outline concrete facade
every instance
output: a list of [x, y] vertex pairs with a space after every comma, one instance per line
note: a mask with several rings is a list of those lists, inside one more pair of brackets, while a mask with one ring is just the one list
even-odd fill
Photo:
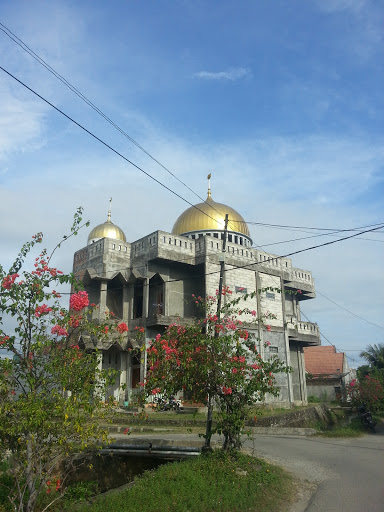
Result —
[[[73, 272], [82, 282], [89, 295], [90, 302], [100, 306], [94, 317], [104, 321], [105, 312], [112, 311], [118, 319], [127, 323], [129, 331], [123, 341], [114, 340], [97, 347], [102, 353], [102, 368], [112, 367], [122, 372], [109, 391], [120, 403], [127, 402], [135, 392], [137, 384], [145, 375], [145, 351], [140, 351], [131, 333], [135, 333], [135, 327], [144, 327], [146, 344], [168, 325], [180, 319], [181, 323], [193, 322], [198, 313], [192, 300], [192, 294], [204, 296], [215, 295], [219, 285], [220, 260], [223, 256], [223, 241], [217, 233], [198, 233], [193, 237], [173, 234], [163, 231], [156, 231], [131, 243], [113, 238], [92, 239], [89, 245], [74, 253]], [[303, 347], [320, 344], [319, 328], [316, 324], [302, 321], [300, 314], [300, 301], [315, 298], [314, 280], [310, 271], [293, 267], [291, 260], [250, 247], [248, 240], [228, 235], [228, 240], [237, 240], [238, 243], [226, 241], [224, 285], [232, 289], [233, 297], [270, 287], [281, 291], [264, 291], [244, 303], [244, 307], [255, 310], [259, 316], [271, 312], [277, 317], [267, 321], [271, 326], [270, 333], [260, 328], [250, 330], [250, 335], [260, 339], [260, 353], [264, 359], [275, 353], [289, 366], [293, 367], [293, 373], [277, 375], [277, 383], [281, 389], [279, 397], [267, 397], [267, 401], [272, 401], [287, 406], [291, 404], [307, 404], [307, 395]], [[94, 341], [84, 335], [83, 343], [90, 348], [95, 347]], [[127, 389], [123, 394], [118, 390], [122, 383], [127, 383]], [[264, 341], [270, 341], [270, 347], [264, 348]]]

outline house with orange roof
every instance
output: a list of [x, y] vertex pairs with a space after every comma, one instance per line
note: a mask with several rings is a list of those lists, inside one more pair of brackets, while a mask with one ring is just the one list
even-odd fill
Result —
[[305, 363], [307, 391], [308, 397], [313, 396], [320, 398], [326, 401], [340, 400], [346, 387], [354, 376], [355, 372], [349, 366], [347, 358], [345, 353], [337, 353], [335, 346], [313, 346], [309, 347], [304, 347], [304, 357]]

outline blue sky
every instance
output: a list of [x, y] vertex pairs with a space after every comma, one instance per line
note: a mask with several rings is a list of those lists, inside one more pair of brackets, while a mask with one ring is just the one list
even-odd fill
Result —
[[[369, 0], [213, 1], [89, 1], [77, 2], [0, 0], [0, 21], [192, 189], [205, 198], [207, 173], [212, 172], [213, 199], [231, 205], [250, 222], [347, 229], [384, 222], [383, 120], [384, 116], [382, 2]], [[157, 229], [171, 230], [176, 217], [188, 206], [85, 134], [0, 71], [0, 164], [1, 262], [9, 263], [25, 240], [41, 229], [50, 248], [66, 230], [77, 206], [82, 205], [93, 226], [105, 220], [110, 195], [113, 199], [113, 219], [132, 241]], [[318, 291], [371, 322], [383, 326], [383, 233], [376, 233], [293, 256], [294, 265], [313, 271]], [[0, 65], [192, 203], [201, 201], [121, 135], [0, 31]], [[358, 351], [370, 343], [383, 342], [383, 329], [358, 320], [320, 295], [303, 306], [304, 313], [319, 326], [329, 340], [357, 360]], [[266, 246], [310, 234], [250, 225], [254, 244], [281, 255], [333, 239], [326, 237]], [[85, 230], [58, 253], [56, 265], [70, 271], [73, 252], [87, 243]]]

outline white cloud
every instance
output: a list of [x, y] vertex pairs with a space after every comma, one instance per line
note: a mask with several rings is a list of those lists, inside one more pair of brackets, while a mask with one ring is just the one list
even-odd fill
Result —
[[367, 4], [367, 0], [317, 0], [316, 3], [319, 9], [323, 11], [331, 13], [332, 12], [337, 12], [346, 10], [350, 10], [358, 12]]
[[214, 72], [203, 71], [195, 73], [193, 76], [196, 78], [207, 80], [228, 81], [234, 81], [242, 79], [248, 77], [252, 75], [250, 68], [239, 68], [230, 68], [226, 71]]
[[0, 88], [0, 102], [1, 106], [0, 127], [0, 161], [6, 158], [7, 155], [15, 151], [18, 152], [30, 151], [41, 147], [44, 143], [44, 125], [45, 111], [44, 107], [29, 99], [19, 99], [4, 86]]

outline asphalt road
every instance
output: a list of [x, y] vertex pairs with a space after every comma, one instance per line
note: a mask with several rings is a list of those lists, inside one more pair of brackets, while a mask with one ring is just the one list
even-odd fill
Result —
[[298, 502], [289, 512], [384, 512], [384, 429], [382, 425], [376, 434], [368, 434], [360, 438], [351, 438], [345, 439], [310, 437], [276, 436], [257, 435], [254, 441], [249, 440], [245, 442], [245, 447], [253, 454], [284, 467], [297, 476], [303, 481], [302, 491], [298, 496]]
[[[375, 434], [369, 433], [360, 438], [327, 438], [286, 435], [266, 435], [256, 434], [254, 439], [245, 438], [243, 447], [252, 455], [261, 457], [285, 468], [301, 480], [295, 506], [275, 512], [384, 512], [384, 423], [382, 423]], [[172, 440], [175, 444], [188, 443], [200, 439], [194, 435], [172, 434], [157, 436], [140, 434], [143, 439], [159, 437], [163, 440]], [[218, 441], [217, 435], [213, 438]], [[152, 439], [154, 443], [159, 440]]]

